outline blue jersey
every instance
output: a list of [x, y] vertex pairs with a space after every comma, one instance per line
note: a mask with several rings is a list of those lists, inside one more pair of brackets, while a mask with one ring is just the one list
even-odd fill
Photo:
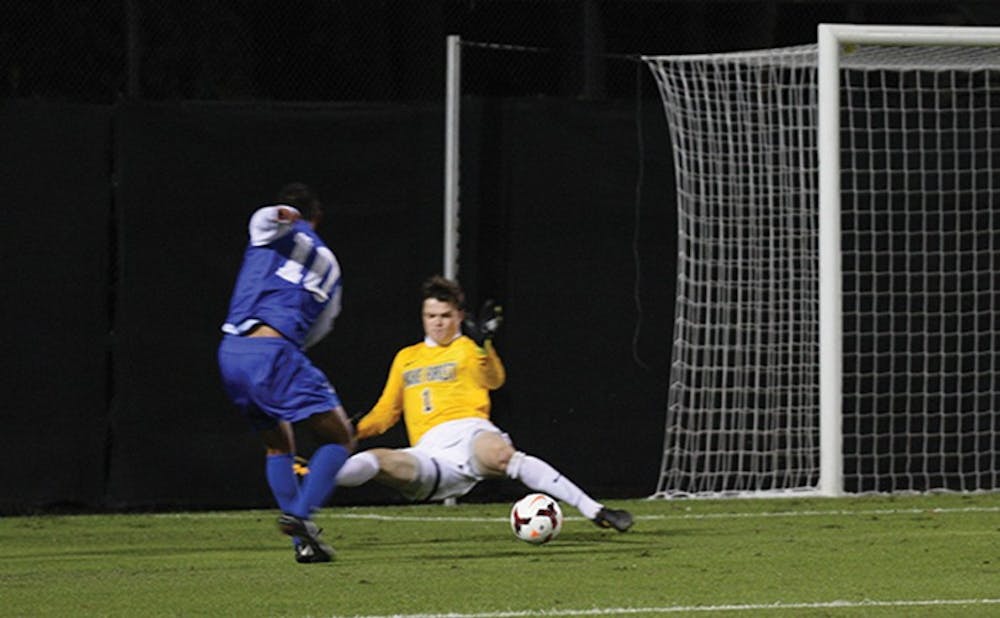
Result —
[[305, 349], [316, 343], [332, 329], [334, 319], [340, 311], [342, 286], [340, 265], [332, 252], [305, 221], [278, 222], [278, 206], [263, 206], [252, 215], [249, 226], [250, 239], [233, 292], [223, 332], [233, 335], [243, 335], [259, 323], [266, 323], [300, 348]]

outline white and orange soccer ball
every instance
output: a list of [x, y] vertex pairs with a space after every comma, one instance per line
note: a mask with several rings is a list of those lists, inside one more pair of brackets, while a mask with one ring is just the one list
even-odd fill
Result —
[[558, 535], [562, 527], [563, 515], [558, 503], [554, 498], [542, 493], [532, 493], [515, 502], [511, 510], [510, 521], [512, 530], [519, 539], [532, 544], [541, 544], [549, 542]]

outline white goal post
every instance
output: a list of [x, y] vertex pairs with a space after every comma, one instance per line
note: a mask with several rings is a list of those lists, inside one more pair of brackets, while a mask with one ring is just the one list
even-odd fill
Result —
[[673, 145], [678, 207], [678, 275], [673, 357], [661, 469], [655, 497], [696, 496], [839, 495], [844, 493], [1000, 490], [1000, 92], [1000, 28], [827, 25], [818, 27], [818, 45], [724, 54], [644, 57], [659, 85]]
[[448, 35], [446, 39], [445, 119], [444, 205], [443, 214], [443, 261], [442, 274], [449, 279], [456, 280], [458, 271], [460, 194], [460, 112], [461, 90], [461, 40], [459, 35]]

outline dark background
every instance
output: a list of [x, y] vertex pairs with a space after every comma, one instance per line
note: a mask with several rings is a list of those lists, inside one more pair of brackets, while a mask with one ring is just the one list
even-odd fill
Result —
[[[637, 497], [652, 494], [659, 473], [673, 315], [674, 204], [667, 129], [652, 81], [634, 55], [723, 51], [811, 43], [819, 22], [997, 25], [1000, 13], [993, 2], [599, 2], [209, 1], [182, 6], [135, 1], [13, 2], [0, 9], [0, 185], [5, 205], [1, 236], [4, 342], [0, 511], [270, 506], [259, 445], [225, 401], [215, 365], [215, 348], [244, 243], [248, 215], [287, 181], [302, 180], [317, 187], [332, 213], [321, 233], [337, 254], [345, 273], [345, 308], [333, 333], [310, 354], [337, 387], [350, 413], [364, 411], [376, 400], [394, 351], [420, 338], [418, 284], [442, 267], [445, 35], [463, 36], [462, 183], [460, 278], [474, 302], [490, 296], [503, 300], [507, 320], [498, 342], [510, 377], [494, 399], [494, 419], [523, 449], [547, 459], [597, 497]], [[336, 503], [395, 501], [391, 493], [370, 487], [338, 491]], [[505, 499], [522, 491], [512, 483], [483, 484], [468, 499]], [[403, 431], [398, 428], [370, 444], [403, 445]]]

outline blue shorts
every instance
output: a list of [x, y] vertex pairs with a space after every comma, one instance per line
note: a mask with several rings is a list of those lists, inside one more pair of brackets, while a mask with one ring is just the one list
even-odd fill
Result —
[[246, 337], [225, 335], [218, 349], [218, 362], [225, 390], [242, 414], [256, 430], [270, 429], [280, 421], [297, 422], [318, 413], [329, 411], [341, 405], [340, 399], [324, 374], [311, 363], [307, 356], [292, 343], [284, 338], [258, 337]]

